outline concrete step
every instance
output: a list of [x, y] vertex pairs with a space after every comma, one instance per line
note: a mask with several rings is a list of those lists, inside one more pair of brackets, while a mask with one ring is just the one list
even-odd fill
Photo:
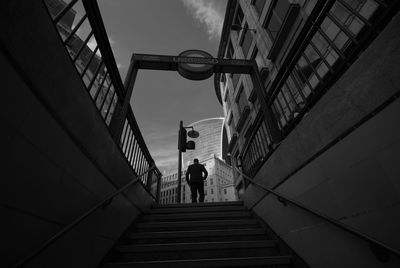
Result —
[[244, 206], [240, 205], [233, 205], [229, 206], [215, 206], [187, 207], [181, 207], [159, 208], [155, 208], [150, 210], [148, 214], [163, 214], [182, 213], [187, 213], [208, 212], [216, 212], [223, 211], [221, 212], [230, 211], [247, 211], [247, 210]]
[[217, 220], [212, 220], [190, 221], [185, 221], [163, 222], [138, 222], [131, 228], [139, 232], [142, 231], [154, 231], [191, 230], [196, 230], [219, 229], [225, 229], [229, 226], [230, 229], [242, 228], [255, 228], [259, 226], [257, 221], [254, 219], [236, 219], [230, 220], [221, 219]]
[[179, 231], [171, 231], [149, 232], [130, 233], [126, 235], [124, 242], [125, 244], [134, 243], [161, 243], [170, 242], [168, 243], [187, 242], [189, 241], [194, 242], [221, 241], [225, 241], [264, 240], [267, 238], [264, 229], [260, 228], [248, 228], [244, 229], [203, 230]]
[[156, 244], [136, 244], [121, 246], [118, 247], [114, 257], [120, 261], [149, 260], [199, 259], [208, 258], [228, 258], [232, 256], [239, 257], [273, 256], [278, 255], [278, 253], [276, 242], [271, 240], [257, 240], [255, 241], [233, 241], [211, 242], [172, 243]]
[[276, 267], [285, 268], [292, 267], [291, 262], [292, 256], [271, 256], [269, 257], [252, 257], [230, 258], [217, 258], [201, 259], [179, 260], [153, 261], [143, 261], [121, 262], [115, 262], [106, 264], [104, 267], [109, 268], [146, 267], [176, 267], [178, 268], [183, 267], [187, 268], [188, 267], [192, 268], [203, 267]]
[[242, 205], [243, 207], [243, 201], [232, 201], [228, 202], [213, 202], [199, 203], [195, 203], [175, 204], [155, 204], [151, 207], [154, 209], [159, 208], [176, 208], [183, 207], [181, 208], [194, 207], [222, 207], [236, 205]]
[[217, 219], [230, 219], [247, 218], [251, 217], [251, 213], [248, 211], [234, 211], [230, 212], [206, 212], [188, 213], [184, 213], [162, 214], [147, 214], [141, 217], [141, 221], [164, 221], [193, 220], [208, 219], [206, 220]]

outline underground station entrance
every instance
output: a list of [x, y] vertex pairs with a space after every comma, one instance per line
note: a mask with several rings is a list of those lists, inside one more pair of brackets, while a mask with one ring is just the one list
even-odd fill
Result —
[[[220, 73], [237, 73], [250, 75], [252, 81], [256, 96], [259, 101], [264, 119], [271, 135], [278, 139], [278, 131], [272, 128], [272, 118], [265, 101], [265, 94], [257, 64], [255, 60], [246, 60], [228, 59], [214, 58], [207, 52], [200, 50], [187, 50], [176, 56], [157, 55], [147, 54], [133, 54], [131, 60], [125, 82], [126, 94], [128, 101], [124, 104], [122, 109], [127, 109], [133, 90], [139, 69], [153, 70], [177, 71], [183, 77], [190, 80], [202, 80], [210, 78], [214, 74], [217, 76], [215, 81], [219, 81]], [[181, 141], [183, 126], [181, 120], [178, 137], [179, 135], [178, 147], [179, 151], [178, 166], [178, 174], [181, 174], [182, 157], [181, 154]], [[177, 202], [180, 203], [181, 191], [181, 179], [178, 179], [178, 198]], [[120, 125], [118, 129], [123, 129]], [[217, 91], [217, 84], [215, 85]]]

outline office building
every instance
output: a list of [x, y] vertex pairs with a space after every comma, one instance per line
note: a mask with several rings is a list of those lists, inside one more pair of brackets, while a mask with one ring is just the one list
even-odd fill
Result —
[[[187, 139], [195, 141], [197, 147], [193, 150], [187, 150], [183, 154], [183, 163], [181, 199], [182, 203], [191, 203], [191, 194], [190, 189], [186, 182], [185, 177], [186, 171], [188, 166], [193, 163], [193, 159], [197, 158], [201, 164], [205, 165], [208, 172], [208, 177], [205, 183], [205, 202], [236, 201], [237, 195], [233, 183], [232, 167], [221, 158], [227, 159], [227, 139], [227, 135], [224, 127], [223, 118], [211, 118], [198, 121], [189, 125], [189, 127], [193, 127], [195, 131], [199, 132], [199, 137], [195, 139]], [[161, 186], [160, 199], [162, 203], [175, 203], [177, 196], [177, 169], [173, 169], [163, 175]]]

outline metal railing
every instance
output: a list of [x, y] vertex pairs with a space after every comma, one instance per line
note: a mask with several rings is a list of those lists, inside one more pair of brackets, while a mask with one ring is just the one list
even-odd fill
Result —
[[[277, 192], [257, 182], [245, 174], [240, 170], [234, 166], [234, 170], [242, 175], [246, 185], [252, 184], [268, 193], [276, 196], [281, 203], [285, 206], [289, 203], [337, 227], [369, 243], [370, 244], [370, 248], [373, 253], [379, 260], [384, 262], [388, 261], [389, 253], [394, 255], [400, 257], [400, 251], [391, 247], [384, 243], [370, 236], [359, 231], [354, 228], [343, 223], [323, 213], [313, 209], [283, 194]], [[261, 199], [265, 198], [265, 194], [262, 198]], [[253, 205], [250, 209], [254, 207]]]
[[272, 142], [272, 138], [269, 133], [267, 127], [266, 123], [263, 119], [260, 112], [255, 120], [255, 127], [249, 139], [247, 144], [245, 145], [245, 149], [243, 154], [241, 163], [244, 171], [251, 176], [254, 176], [258, 170], [259, 167], [263, 164], [265, 159], [273, 152], [274, 143]]
[[[48, 11], [66, 49], [90, 96], [100, 115], [107, 126], [110, 132], [114, 132], [113, 125], [123, 125], [123, 129], [118, 129], [118, 133], [123, 133], [120, 135], [115, 135], [115, 133], [111, 133], [115, 141], [135, 174], [140, 174], [155, 163], [149, 152], [130, 106], [128, 108], [125, 114], [121, 114], [121, 108], [126, 100], [126, 90], [120, 76], [106, 31], [101, 16], [97, 1], [93, 0], [71, 0], [61, 1], [43, 0]], [[147, 178], [154, 178], [150, 175], [142, 178], [142, 182], [150, 192], [157, 192], [157, 189], [154, 190], [154, 181]], [[162, 176], [160, 172], [156, 167], [153, 173], [158, 177]]]
[[[391, 1], [387, 4], [380, 2], [370, 17], [364, 18], [359, 12], [365, 3], [360, 5], [356, 10], [341, 0], [332, 0], [321, 3], [316, 13], [309, 18], [310, 29], [305, 32], [299, 44], [294, 45], [300, 49], [293, 49], [295, 54], [288, 56], [287, 68], [283, 68], [278, 72], [285, 72], [276, 76], [281, 79], [275, 79], [270, 87], [266, 102], [274, 118], [274, 123], [282, 136], [280, 140], [273, 141], [268, 130], [268, 123], [261, 123], [258, 115], [250, 137], [241, 151], [242, 164], [244, 172], [252, 178], [267, 160], [279, 144], [281, 140], [288, 136], [295, 127], [325, 93], [341, 74], [355, 60], [354, 56], [367, 45], [374, 37], [378, 27], [382, 27], [387, 21], [400, 7], [399, 1]], [[340, 4], [346, 6], [353, 17], [348, 17], [351, 23], [356, 17], [363, 21], [363, 27], [356, 33], [348, 33], [349, 37], [354, 36], [350, 41], [354, 43], [350, 48], [339, 48], [328, 37], [321, 28], [322, 21], [329, 15], [334, 4]], [[318, 50], [319, 46], [313, 43], [317, 36], [326, 42], [326, 48], [332, 49], [332, 53], [337, 53], [337, 59], [333, 62], [328, 63], [324, 55]], [[327, 70], [314, 86], [308, 81], [314, 74], [318, 77], [318, 71], [320, 66], [326, 66]], [[314, 66], [307, 58], [306, 54], [308, 50], [314, 51], [321, 61], [318, 65]], [[300, 57], [309, 64], [310, 78], [305, 77], [298, 63]], [[357, 43], [355, 37], [360, 38]], [[346, 30], [343, 25], [341, 30]], [[262, 132], [263, 136], [258, 134]]]
[[80, 223], [91, 215], [96, 211], [101, 208], [103, 209], [109, 205], [110, 205], [114, 197], [126, 190], [131, 186], [141, 181], [140, 177], [142, 177], [149, 172], [155, 168], [155, 166], [152, 166], [141, 174], [133, 179], [128, 183], [116, 191], [110, 194], [105, 197], [85, 213], [78, 217], [54, 235], [44, 243], [40, 247], [30, 254], [28, 255], [17, 263], [12, 266], [16, 268], [21, 267], [28, 263], [36, 257], [60, 238], [75, 227]]

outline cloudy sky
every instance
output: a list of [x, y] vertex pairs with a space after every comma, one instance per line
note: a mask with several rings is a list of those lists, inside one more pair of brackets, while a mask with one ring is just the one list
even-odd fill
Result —
[[[125, 78], [130, 58], [132, 53], [142, 53], [172, 55], [177, 55], [186, 49], [197, 49], [204, 50], [216, 57], [226, 5], [226, 0], [98, 0], [105, 25], [122, 78]], [[213, 77], [203, 81], [192, 81], [184, 79], [177, 72], [163, 71], [140, 71], [135, 84], [131, 105], [145, 140], [157, 165], [162, 172], [170, 166], [177, 165], [177, 136], [179, 120], [183, 120], [185, 125], [206, 118], [222, 116], [222, 108], [217, 100], [213, 84]]]

